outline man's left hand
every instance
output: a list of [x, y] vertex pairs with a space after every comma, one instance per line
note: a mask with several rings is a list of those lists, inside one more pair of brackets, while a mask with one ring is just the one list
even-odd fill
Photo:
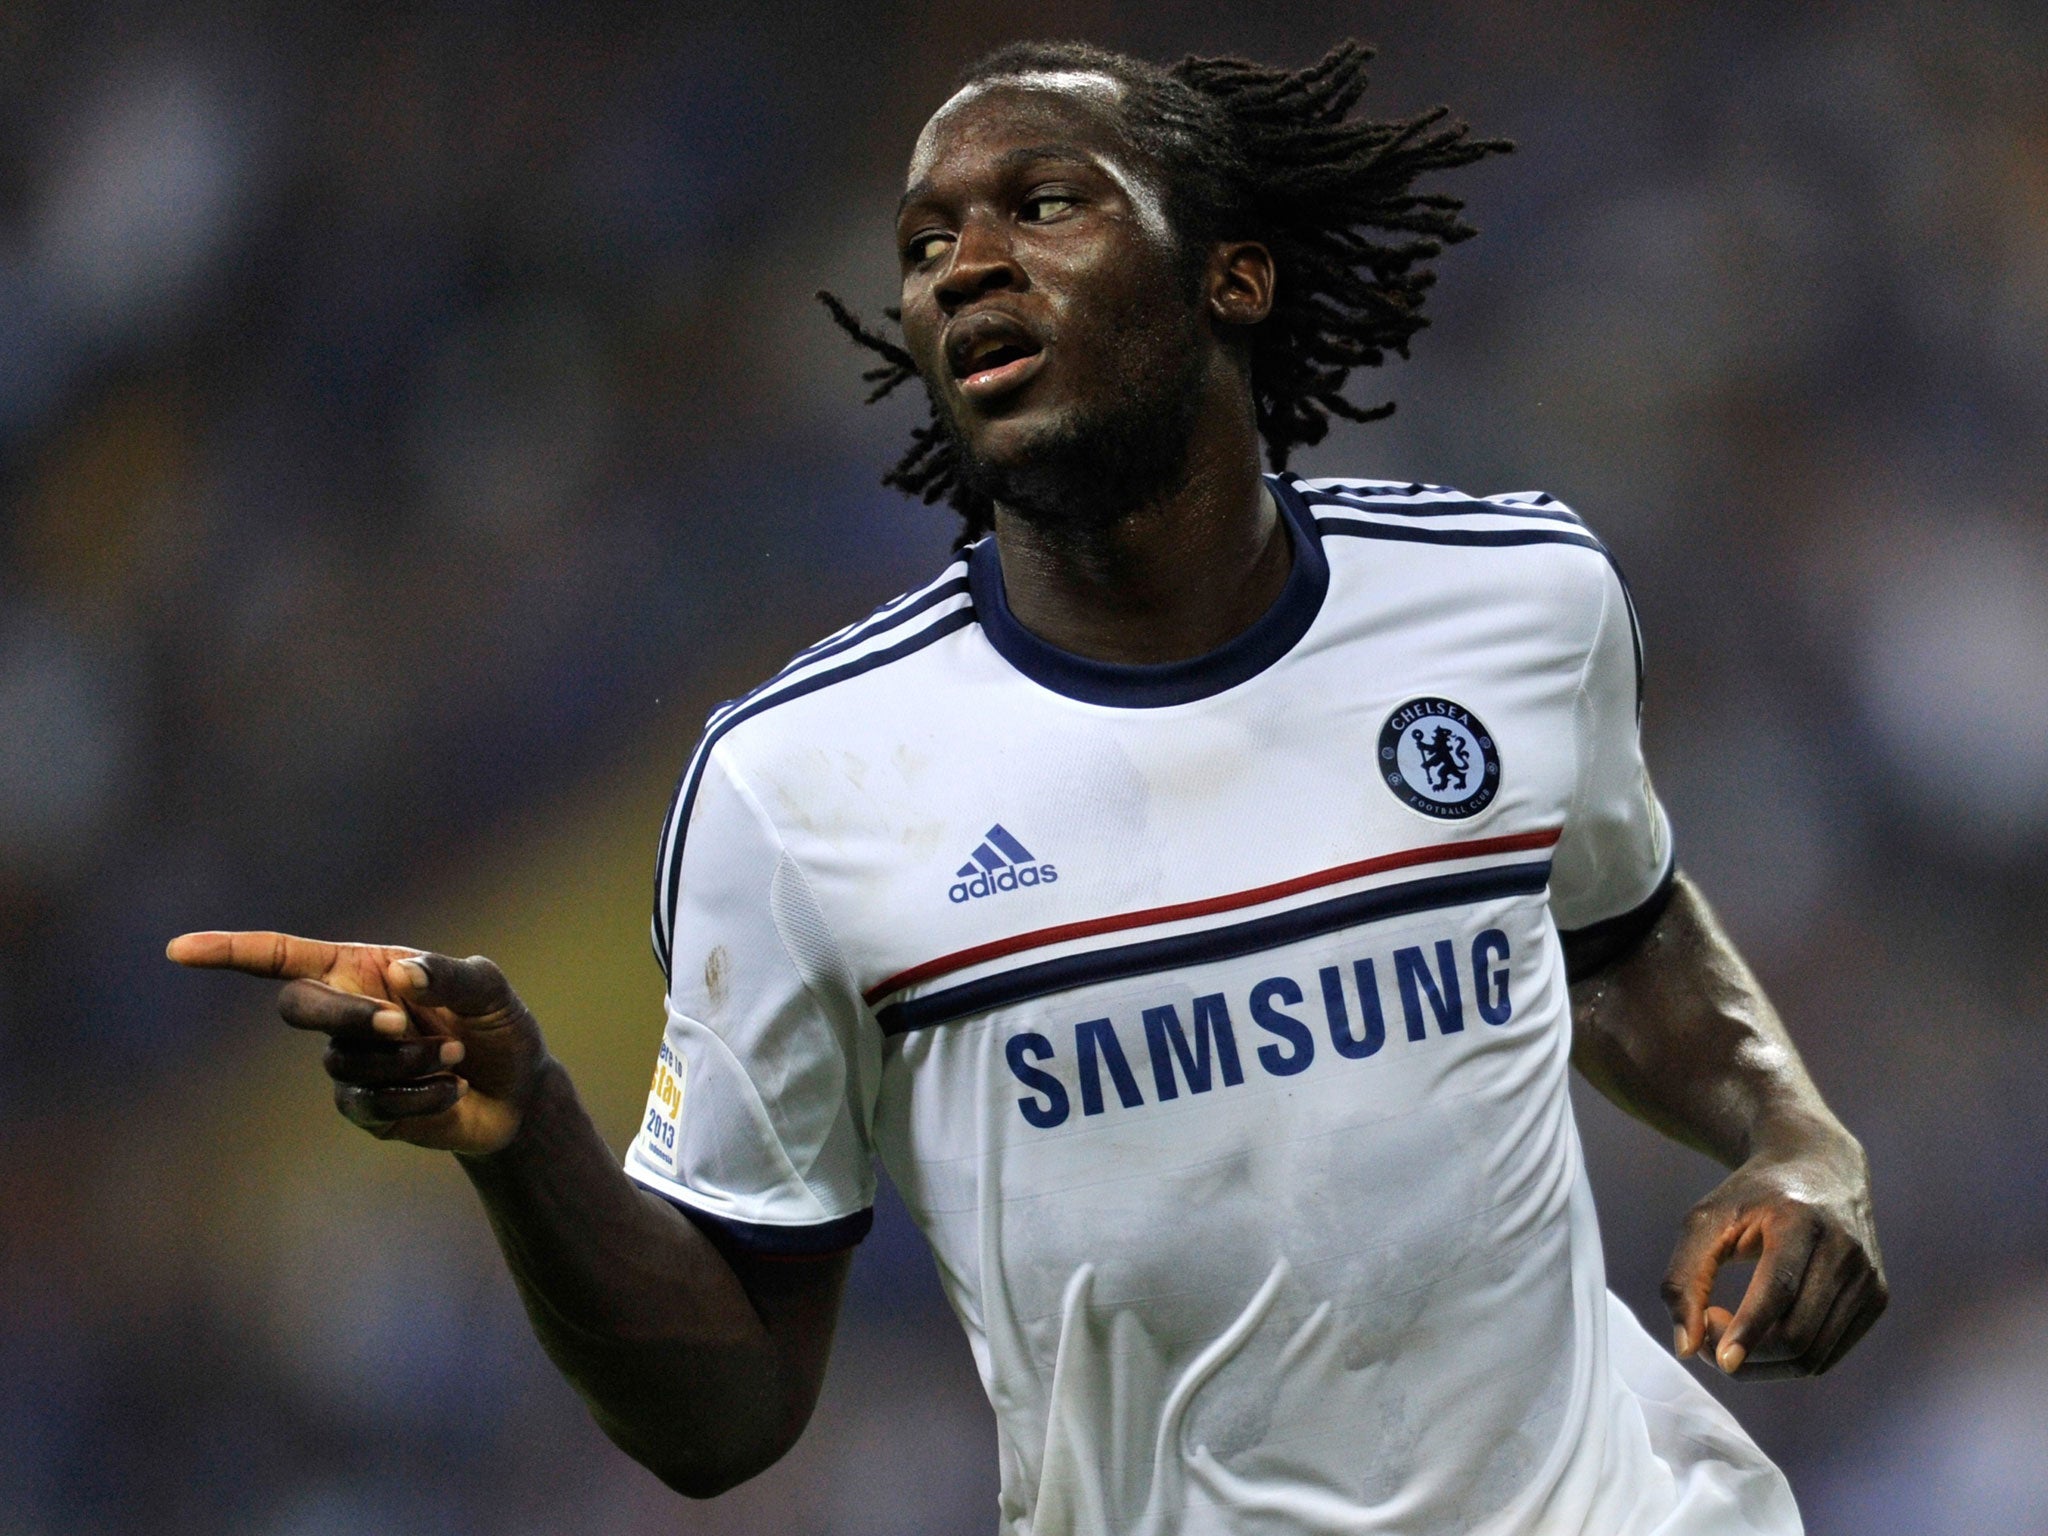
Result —
[[[1661, 1290], [1676, 1325], [1675, 1346], [1680, 1358], [1703, 1352], [1726, 1373], [1748, 1379], [1819, 1375], [1832, 1367], [1876, 1321], [1888, 1302], [1888, 1290], [1871, 1214], [1868, 1162], [1859, 1143], [1832, 1127], [1799, 1134], [1752, 1156], [1690, 1212]], [[1735, 1312], [1709, 1303], [1720, 1266], [1735, 1258], [1754, 1258], [1757, 1266]]]

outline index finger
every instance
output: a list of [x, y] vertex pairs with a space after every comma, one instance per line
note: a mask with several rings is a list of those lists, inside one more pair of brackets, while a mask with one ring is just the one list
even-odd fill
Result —
[[1715, 1362], [1730, 1375], [1740, 1368], [1756, 1338], [1785, 1317], [1798, 1297], [1816, 1251], [1818, 1236], [1817, 1225], [1807, 1217], [1771, 1212], [1757, 1222], [1752, 1242], [1746, 1242], [1743, 1251], [1756, 1251], [1758, 1261], [1743, 1298], [1721, 1338]]
[[279, 979], [318, 979], [327, 975], [340, 959], [345, 946], [268, 931], [207, 931], [183, 934], [172, 940], [165, 951], [168, 959], [187, 967], [230, 969], [257, 976]]

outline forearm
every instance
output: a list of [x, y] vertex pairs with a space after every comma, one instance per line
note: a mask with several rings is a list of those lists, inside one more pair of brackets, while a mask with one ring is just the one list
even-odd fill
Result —
[[[1717, 1158], [1734, 1171], [1689, 1211], [1661, 1291], [1676, 1325], [1674, 1345], [1681, 1357], [1706, 1349], [1724, 1371], [1763, 1376], [1819, 1374], [1831, 1368], [1883, 1312], [1888, 1294], [1871, 1211], [1869, 1166], [1862, 1147], [1828, 1109], [1768, 999], [1697, 891], [1682, 876], [1665, 911], [1635, 950], [1574, 986], [1574, 1061], [1601, 1092], [1650, 1125]], [[1720, 1264], [1735, 1256], [1756, 1258], [1756, 1268], [1735, 1312], [1711, 1304]]]
[[493, 1155], [459, 1158], [482, 1200], [540, 1341], [614, 1440], [681, 1492], [707, 1497], [752, 1475], [778, 1458], [801, 1430], [812, 1402], [731, 1262], [686, 1217], [628, 1180], [585, 1112], [565, 1071], [552, 1061], [543, 1068], [512, 1143]]
[[1827, 1107], [1770, 1001], [1693, 884], [1681, 874], [1662, 917], [1631, 954], [1574, 987], [1574, 1063], [1606, 1096], [1647, 1124], [1733, 1167], [1782, 1144], [1830, 1141], [1851, 1149], [1853, 1140]]

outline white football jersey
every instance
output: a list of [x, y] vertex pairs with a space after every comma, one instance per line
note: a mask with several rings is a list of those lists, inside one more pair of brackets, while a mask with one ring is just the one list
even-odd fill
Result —
[[866, 1232], [879, 1157], [929, 1240], [998, 1418], [1002, 1531], [1017, 1536], [1393, 1533], [1782, 1536], [1801, 1527], [1784, 1479], [1725, 1412], [1611, 1297], [1567, 1087], [1571, 1024], [1561, 933], [1629, 919], [1669, 887], [1670, 837], [1638, 751], [1640, 656], [1629, 598], [1605, 550], [1569, 510], [1539, 493], [1475, 499], [1436, 486], [1270, 478], [1294, 544], [1293, 572], [1270, 612], [1221, 650], [1185, 663], [1115, 666], [1055, 650], [1010, 615], [994, 541], [980, 542], [937, 581], [804, 652], [765, 685], [715, 712], [681, 782], [660, 846], [654, 941], [670, 980], [666, 1042], [627, 1171], [733, 1241], [770, 1252], [832, 1251]]

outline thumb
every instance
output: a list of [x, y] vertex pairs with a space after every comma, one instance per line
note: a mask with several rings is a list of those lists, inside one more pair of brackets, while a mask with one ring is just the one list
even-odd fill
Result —
[[393, 961], [387, 969], [387, 981], [402, 1000], [415, 1006], [443, 1008], [461, 1017], [478, 1018], [517, 1008], [517, 1000], [501, 970], [488, 957], [474, 956], [464, 959], [424, 952]]

